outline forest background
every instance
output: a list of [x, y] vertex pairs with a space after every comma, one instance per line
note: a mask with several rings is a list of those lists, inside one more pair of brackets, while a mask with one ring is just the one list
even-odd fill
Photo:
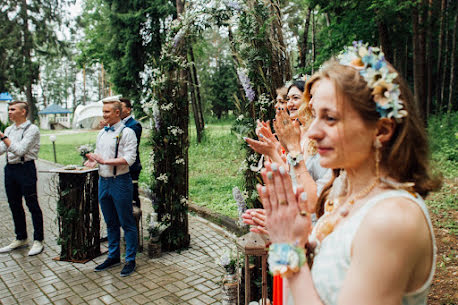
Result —
[[[244, 149], [240, 136], [253, 135], [255, 118], [272, 119], [272, 103], [276, 87], [317, 70], [323, 62], [357, 39], [382, 47], [386, 57], [407, 80], [414, 93], [419, 111], [428, 127], [433, 160], [445, 178], [444, 189], [428, 201], [435, 215], [442, 256], [438, 263], [440, 285], [433, 290], [431, 298], [439, 304], [457, 304], [456, 282], [450, 281], [458, 275], [456, 245], [457, 223], [457, 145], [458, 133], [456, 75], [457, 53], [456, 49], [458, 2], [453, 0], [363, 0], [359, 1], [283, 0], [59, 0], [0, 0], [0, 91], [28, 101], [34, 107], [30, 117], [36, 121], [38, 111], [51, 104], [57, 104], [72, 109], [117, 93], [134, 100], [135, 115], [151, 128], [143, 145], [148, 148], [143, 160], [151, 166], [144, 179], [155, 198], [169, 198], [167, 207], [159, 206], [163, 215], [185, 213], [188, 200], [193, 200], [193, 189], [200, 185], [193, 179], [193, 164], [203, 160], [206, 153], [234, 151], [236, 158], [220, 153], [220, 162], [231, 164], [239, 178], [230, 181], [244, 190], [248, 204], [257, 205], [256, 193], [252, 191], [257, 178], [250, 167], [255, 166], [260, 157]], [[181, 231], [177, 232], [176, 244], [187, 242]], [[222, 129], [230, 133], [221, 137], [213, 132]], [[218, 198], [218, 190], [210, 188], [203, 192], [214, 193], [214, 198]], [[172, 193], [170, 189], [183, 189], [183, 193]], [[45, 140], [41, 149], [45, 151], [48, 144]], [[234, 209], [230, 208], [228, 214], [234, 217]]]

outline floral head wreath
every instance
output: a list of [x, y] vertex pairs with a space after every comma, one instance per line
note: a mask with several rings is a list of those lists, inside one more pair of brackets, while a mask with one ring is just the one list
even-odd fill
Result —
[[376, 104], [376, 109], [382, 118], [395, 118], [398, 122], [409, 113], [404, 109], [403, 101], [399, 99], [400, 93], [399, 85], [392, 81], [399, 75], [395, 72], [390, 72], [387, 65], [383, 52], [378, 47], [368, 47], [368, 44], [363, 44], [361, 40], [358, 42], [354, 41], [352, 46], [345, 47], [344, 51], [337, 57], [340, 64], [353, 67], [359, 71], [361, 75], [367, 83], [372, 92], [373, 99]]

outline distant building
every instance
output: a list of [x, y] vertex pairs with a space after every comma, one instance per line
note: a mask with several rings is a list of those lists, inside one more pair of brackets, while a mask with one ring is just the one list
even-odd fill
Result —
[[8, 122], [8, 103], [13, 100], [11, 95], [9, 93], [5, 92], [6, 93], [0, 93], [0, 121], [5, 124]]
[[58, 129], [71, 128], [71, 113], [73, 112], [60, 106], [55, 104], [52, 104], [47, 107], [38, 113], [40, 118], [40, 128], [45, 129]]

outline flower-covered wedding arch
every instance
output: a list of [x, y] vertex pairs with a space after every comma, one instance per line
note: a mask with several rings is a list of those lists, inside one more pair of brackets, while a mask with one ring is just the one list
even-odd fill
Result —
[[[183, 0], [177, 0], [177, 18], [164, 27], [168, 29], [166, 41], [163, 45], [159, 61], [154, 64], [149, 100], [144, 106], [154, 121], [154, 125], [151, 137], [152, 152], [149, 161], [153, 169], [150, 186], [154, 208], [158, 215], [158, 220], [167, 227], [161, 237], [162, 249], [167, 250], [174, 250], [188, 247], [190, 240], [187, 215], [188, 203], [188, 158], [189, 136], [188, 130], [189, 114], [188, 89], [192, 63], [188, 59], [189, 46], [193, 39], [209, 27], [226, 28], [231, 44], [231, 48], [244, 98], [236, 102], [238, 117], [234, 129], [245, 136], [254, 136], [256, 119], [270, 119], [275, 114], [271, 103], [275, 96], [275, 89], [281, 86], [292, 77], [289, 59], [283, 39], [279, 0], [248, 0], [241, 2], [232, 0], [193, 0], [184, 5]], [[244, 172], [247, 203], [251, 206], [257, 206], [255, 185], [258, 180], [258, 174], [250, 169], [258, 163], [259, 156], [247, 148]]]

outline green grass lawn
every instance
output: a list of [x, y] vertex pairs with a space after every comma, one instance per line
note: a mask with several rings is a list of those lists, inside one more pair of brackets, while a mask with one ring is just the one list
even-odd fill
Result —
[[[190, 131], [191, 142], [189, 150], [190, 198], [193, 203], [206, 207], [216, 212], [232, 217], [237, 217], [237, 207], [232, 195], [232, 188], [235, 186], [242, 187], [242, 175], [238, 173], [244, 154], [241, 146], [241, 142], [231, 131], [231, 122], [208, 124], [203, 142], [197, 145], [195, 128], [191, 126]], [[77, 150], [80, 145], [95, 142], [98, 131], [88, 131], [76, 134], [63, 134], [57, 132], [43, 131], [41, 138], [41, 145], [39, 157], [46, 160], [53, 161], [52, 144], [48, 135], [55, 134], [57, 138], [56, 142], [57, 162], [64, 165], [73, 164], [78, 165], [82, 163], [82, 159]], [[147, 188], [149, 178], [149, 166], [148, 162], [151, 148], [148, 142], [148, 132], [144, 131], [140, 148], [140, 157], [142, 161], [143, 169], [140, 176], [140, 184]]]
[[41, 131], [41, 136], [39, 158], [51, 161], [54, 161], [52, 143], [48, 137], [52, 134], [56, 135], [56, 143], [55, 141], [57, 162], [64, 165], [74, 164], [75, 165], [81, 165], [83, 160], [76, 149], [81, 145], [95, 142], [98, 131], [87, 131], [75, 134], [62, 133], [65, 131], [56, 131], [52, 132], [48, 131]]

